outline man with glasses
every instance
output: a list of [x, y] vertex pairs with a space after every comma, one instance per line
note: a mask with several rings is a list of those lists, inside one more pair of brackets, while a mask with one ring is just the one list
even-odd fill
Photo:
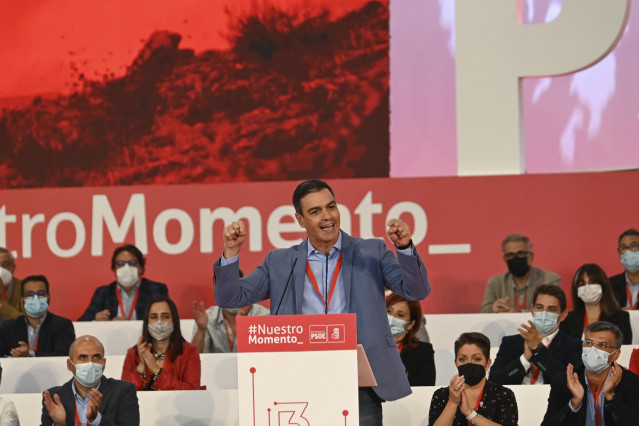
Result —
[[48, 310], [50, 298], [49, 283], [44, 275], [35, 275], [24, 278], [22, 282], [22, 293], [21, 302], [24, 308], [25, 314], [12, 320], [5, 321], [0, 329], [0, 356], [24, 357], [47, 356], [64, 356], [68, 354], [69, 348], [75, 337], [74, 327], [70, 320], [53, 314]]
[[638, 424], [639, 418], [639, 376], [623, 368], [615, 362], [619, 357], [623, 336], [619, 328], [613, 324], [603, 321], [598, 321], [588, 325], [585, 331], [582, 352], [583, 367], [575, 368], [569, 363], [565, 375], [557, 375], [552, 381], [547, 410], [542, 425], [594, 425], [601, 426]]
[[544, 284], [560, 285], [560, 276], [554, 273], [531, 265], [535, 254], [532, 251], [532, 245], [528, 237], [517, 234], [511, 234], [504, 239], [501, 246], [504, 260], [508, 268], [508, 272], [496, 275], [488, 281], [480, 311], [482, 313], [520, 312], [528, 310], [534, 292], [537, 286]]
[[569, 363], [576, 367], [581, 366], [582, 345], [580, 341], [559, 330], [559, 324], [567, 317], [566, 304], [566, 297], [564, 291], [558, 286], [546, 284], [536, 288], [530, 308], [533, 318], [526, 324], [522, 324], [517, 335], [507, 336], [503, 338], [494, 362], [490, 370], [490, 381], [501, 385], [530, 384], [534, 385], [547, 384], [558, 374], [563, 374]]
[[9, 319], [16, 318], [23, 313], [21, 301], [21, 281], [13, 275], [16, 268], [15, 260], [10, 250], [0, 246], [0, 322], [5, 319]]
[[625, 270], [623, 273], [610, 277], [610, 280], [614, 295], [622, 309], [627, 310], [634, 310], [638, 308], [639, 302], [639, 231], [635, 229], [628, 229], [619, 236], [618, 243], [618, 252], [620, 256], [620, 261]]

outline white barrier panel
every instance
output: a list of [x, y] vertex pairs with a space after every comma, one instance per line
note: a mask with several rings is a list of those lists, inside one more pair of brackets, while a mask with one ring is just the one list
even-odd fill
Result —
[[[180, 425], [198, 426], [211, 425], [238, 425], [238, 396], [236, 390], [208, 390], [204, 391], [137, 392], [141, 416], [141, 424], [165, 426]], [[412, 387], [413, 393], [406, 398], [383, 404], [384, 416], [384, 423], [390, 425], [428, 425], [428, 414], [432, 395], [438, 387], [433, 387]], [[546, 410], [547, 400], [550, 387], [546, 384], [536, 386], [508, 386], [515, 394], [518, 405], [520, 426], [539, 426]], [[3, 394], [3, 398], [13, 401], [17, 409], [22, 425], [38, 425], [40, 421], [42, 397], [40, 393], [30, 393], [28, 394]]]
[[[0, 394], [11, 393], [37, 393], [54, 386], [62, 384], [70, 379], [71, 375], [66, 366], [66, 357], [39, 357], [37, 358], [6, 358], [0, 360], [3, 370], [2, 382], [0, 386]], [[237, 354], [229, 353], [227, 354], [200, 354], [201, 360], [201, 384], [207, 386], [207, 389], [236, 390], [238, 386], [237, 377]], [[453, 349], [435, 349], [436, 381], [436, 386], [447, 386], [457, 370], [455, 366]], [[120, 379], [124, 360], [124, 355], [109, 355], [107, 359], [107, 364], [104, 375]], [[632, 350], [639, 347], [639, 345], [624, 345], [621, 350], [618, 363], [624, 367], [628, 367]], [[490, 355], [494, 363], [498, 348], [492, 347]]]
[[[61, 385], [73, 377], [67, 368], [67, 357], [39, 357], [35, 358], [7, 358], [0, 360], [3, 370], [3, 376], [0, 385], [0, 394], [11, 393], [39, 393], [50, 387]], [[200, 354], [201, 360], [201, 384], [207, 386], [207, 389], [237, 390], [237, 354]], [[108, 377], [121, 378], [125, 355], [106, 355], [107, 362], [104, 373]]]
[[[444, 349], [453, 350], [455, 340], [462, 332], [475, 331], [483, 333], [490, 339], [492, 347], [498, 347], [503, 337], [509, 335], [518, 334], [517, 327], [533, 318], [530, 313], [480, 314], [441, 314], [425, 315], [426, 321], [426, 327], [429, 334], [431, 344], [435, 350]], [[107, 355], [124, 355], [128, 349], [133, 346], [141, 335], [142, 321], [138, 321], [74, 322], [76, 336], [87, 334], [97, 336], [105, 346]], [[629, 311], [633, 335], [632, 344], [639, 345], [639, 311]], [[181, 319], [180, 323], [182, 334], [187, 341], [191, 342], [194, 319]]]
[[[451, 378], [458, 372], [454, 362], [454, 350], [452, 347], [449, 349], [435, 349], [436, 382], [436, 386], [447, 386], [450, 382]], [[628, 368], [630, 357], [633, 349], [639, 348], [639, 345], [623, 345], [617, 362], [623, 367]], [[490, 358], [494, 363], [499, 347], [491, 347], [490, 354]]]
[[[238, 425], [238, 402], [236, 390], [198, 390], [191, 391], [137, 392], [138, 396], [142, 425], [170, 426], [175, 425], [204, 426], [209, 425]], [[3, 397], [14, 402], [22, 425], [36, 425], [40, 423], [42, 404], [42, 397], [40, 393], [30, 393], [28, 394], [13, 394], [3, 395]]]
[[[79, 321], [73, 322], [76, 337], [84, 335], [91, 335], [96, 337], [101, 341], [105, 348], [105, 352], [107, 356], [114, 355], [125, 355], [128, 349], [135, 345], [142, 334], [142, 320], [136, 320], [134, 321]], [[180, 319], [180, 326], [183, 337], [190, 343], [194, 324], [194, 319]]]
[[[426, 326], [433, 349], [453, 349], [455, 341], [461, 333], [473, 331], [485, 334], [490, 340], [492, 347], [499, 347], [503, 336], [518, 334], [517, 328], [522, 324], [532, 319], [532, 315], [528, 313], [510, 313], [494, 314], [490, 313], [478, 314], [442, 314], [424, 315], [426, 319]], [[639, 310], [629, 311], [633, 336], [632, 345], [639, 345]]]
[[[412, 387], [413, 393], [405, 398], [383, 404], [384, 423], [391, 425], [427, 425], [430, 404], [433, 393], [440, 387]], [[550, 386], [546, 385], [528, 386], [521, 385], [517, 386], [506, 386], [515, 392], [518, 408], [519, 426], [539, 426], [546, 411], [548, 395], [550, 391]]]

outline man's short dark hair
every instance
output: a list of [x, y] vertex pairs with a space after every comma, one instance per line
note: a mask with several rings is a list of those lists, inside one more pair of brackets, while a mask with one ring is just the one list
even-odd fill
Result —
[[315, 180], [308, 180], [301, 183], [297, 186], [293, 194], [292, 200], [296, 213], [303, 215], [301, 207], [301, 199], [310, 193], [317, 192], [327, 188], [334, 198], [334, 193], [331, 187], [325, 182], [321, 180], [313, 179]]
[[622, 347], [623, 341], [623, 334], [619, 327], [616, 325], [606, 321], [598, 321], [589, 324], [584, 331], [584, 336], [589, 333], [605, 331], [609, 331], [613, 333], [615, 338], [615, 347], [618, 349]]
[[627, 236], [638, 236], [639, 238], [639, 231], [633, 228], [630, 228], [622, 233], [619, 237], [618, 239], [618, 243], [620, 243], [623, 238]]
[[533, 296], [533, 300], [532, 304], [535, 306], [538, 295], [548, 295], [557, 298], [559, 302], [561, 312], [565, 311], [567, 306], [567, 302], [565, 292], [559, 286], [550, 284], [542, 284], [537, 287], [534, 292]]
[[50, 293], [49, 288], [49, 283], [47, 279], [44, 275], [32, 275], [26, 277], [22, 279], [21, 284], [23, 295], [24, 297], [24, 291], [26, 283], [31, 282], [35, 282], [37, 281], [44, 282], [46, 287], [47, 293], [48, 294]]
[[488, 337], [481, 333], [477, 332], [465, 332], [460, 335], [456, 340], [454, 346], [455, 358], [456, 358], [461, 347], [468, 344], [468, 345], [473, 344], [479, 347], [488, 362], [490, 358], [490, 341]]
[[115, 262], [116, 258], [120, 253], [125, 251], [131, 253], [137, 260], [140, 267], [144, 267], [145, 263], [145, 260], [141, 251], [135, 246], [131, 244], [126, 244], [115, 249], [112, 256], [111, 261], [111, 269], [115, 271]]

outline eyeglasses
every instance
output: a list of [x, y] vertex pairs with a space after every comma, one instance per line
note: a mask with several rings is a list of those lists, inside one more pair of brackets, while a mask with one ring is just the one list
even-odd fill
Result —
[[519, 251], [515, 253], [511, 252], [504, 254], [503, 258], [507, 261], [512, 259], [516, 257], [519, 258], [525, 258], [529, 256], [531, 252], [527, 251]]
[[45, 297], [47, 296], [47, 292], [43, 290], [41, 290], [36, 292], [30, 291], [24, 293], [24, 297], [26, 298], [33, 297], [37, 295], [39, 297]]
[[622, 254], [629, 250], [635, 252], [639, 251], [639, 243], [633, 243], [628, 246], [620, 246], [618, 247], [618, 251], [621, 255]]
[[116, 267], [120, 267], [125, 265], [126, 264], [127, 264], [133, 267], [137, 267], [139, 264], [137, 260], [127, 260], [129, 261], [121, 260], [116, 260], [115, 263]]
[[594, 342], [591, 340], [587, 339], [582, 341], [582, 346], [586, 348], [595, 347], [602, 350], [607, 351], [611, 350], [612, 349], [618, 349], [617, 347], [609, 345], [608, 343], [604, 342]]

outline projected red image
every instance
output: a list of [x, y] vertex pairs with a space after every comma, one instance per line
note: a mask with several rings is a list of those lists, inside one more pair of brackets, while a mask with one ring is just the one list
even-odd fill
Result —
[[[211, 39], [210, 47], [200, 41], [196, 49], [189, 44], [188, 19], [181, 20], [181, 25], [149, 31], [140, 44], [130, 47], [130, 58], [118, 73], [116, 69], [88, 72], [80, 57], [67, 63], [67, 73], [73, 77], [60, 88], [49, 82], [45, 66], [40, 81], [32, 78], [34, 93], [18, 82], [23, 70], [14, 69], [15, 91], [0, 86], [0, 153], [0, 183], [3, 187], [82, 186], [281, 180], [308, 178], [388, 177], [389, 171], [389, 58], [388, 1], [363, 1], [341, 2], [319, 2], [302, 10], [287, 6], [295, 2], [263, 2], [260, 7], [252, 6], [239, 13], [227, 9], [225, 19], [219, 19], [209, 31], [217, 37], [222, 34], [226, 44]], [[31, 55], [14, 48], [11, 55]], [[152, 9], [158, 3], [139, 0]], [[73, 50], [68, 55], [82, 56]]]

